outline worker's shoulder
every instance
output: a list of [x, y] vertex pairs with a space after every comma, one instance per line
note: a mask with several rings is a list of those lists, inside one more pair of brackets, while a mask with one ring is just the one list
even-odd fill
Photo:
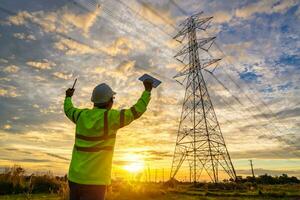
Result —
[[109, 112], [109, 114], [119, 114], [121, 112], [119, 110], [115, 109], [111, 109], [107, 112]]

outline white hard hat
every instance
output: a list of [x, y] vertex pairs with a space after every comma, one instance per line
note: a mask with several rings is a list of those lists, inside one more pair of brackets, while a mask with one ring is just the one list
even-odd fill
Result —
[[107, 84], [103, 83], [100, 84], [94, 88], [91, 99], [92, 102], [97, 103], [104, 103], [109, 102], [112, 97], [116, 94]]

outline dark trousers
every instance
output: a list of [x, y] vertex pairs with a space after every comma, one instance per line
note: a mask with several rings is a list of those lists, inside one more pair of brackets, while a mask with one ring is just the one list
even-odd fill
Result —
[[105, 200], [106, 186], [104, 185], [87, 185], [79, 184], [69, 181], [69, 185], [70, 193], [69, 191], [70, 200]]

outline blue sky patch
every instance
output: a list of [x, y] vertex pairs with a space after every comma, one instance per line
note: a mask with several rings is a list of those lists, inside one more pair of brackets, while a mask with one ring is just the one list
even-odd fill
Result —
[[259, 91], [263, 93], [272, 93], [274, 91], [272, 87], [270, 85], [260, 90]]
[[288, 82], [288, 83], [281, 85], [277, 86], [278, 90], [281, 91], [285, 91], [289, 90], [292, 86], [293, 85], [292, 82]]
[[282, 56], [281, 56], [277, 62], [277, 64], [281, 64], [293, 66], [300, 68], [300, 57], [297, 55], [284, 55]]
[[259, 77], [262, 77], [262, 75], [260, 75], [252, 71], [248, 71], [248, 69], [245, 69], [245, 71], [239, 74], [241, 79], [245, 81], [246, 82], [257, 82]]

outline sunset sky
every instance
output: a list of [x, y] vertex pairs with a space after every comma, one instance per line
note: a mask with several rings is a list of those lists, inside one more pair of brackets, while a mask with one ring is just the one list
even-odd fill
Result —
[[[67, 172], [74, 140], [74, 124], [65, 117], [63, 110], [63, 102], [66, 89], [72, 86], [74, 79], [78, 78], [73, 102], [75, 106], [82, 108], [93, 108], [90, 99], [92, 90], [97, 84], [105, 82], [117, 92], [114, 108], [119, 109], [129, 107], [136, 102], [143, 90], [143, 84], [137, 79], [146, 72], [162, 80], [161, 86], [153, 90], [148, 110], [140, 119], [118, 132], [115, 151], [113, 176], [120, 176], [125, 173], [143, 173], [146, 169], [164, 171], [166, 179], [170, 170], [184, 93], [184, 88], [172, 78], [183, 66], [172, 57], [181, 49], [182, 45], [171, 38], [179, 31], [179, 25], [186, 17], [199, 11], [204, 11], [203, 16], [214, 16], [207, 33], [198, 31], [198, 38], [217, 35], [216, 45], [211, 48], [212, 55], [223, 59], [213, 74], [229, 89], [230, 93], [208, 74], [204, 73], [210, 95], [229, 151], [238, 175], [250, 175], [249, 159], [253, 160], [256, 174], [279, 174], [286, 173], [300, 177], [300, 5], [298, 0], [233, 1], [189, 0], [184, 1], [174, 0], [43, 0], [2, 0], [0, 6], [0, 169], [17, 164], [31, 171], [48, 171], [62, 175]], [[239, 98], [243, 105], [236, 101], [232, 95]], [[220, 52], [218, 46], [224, 53]]]

